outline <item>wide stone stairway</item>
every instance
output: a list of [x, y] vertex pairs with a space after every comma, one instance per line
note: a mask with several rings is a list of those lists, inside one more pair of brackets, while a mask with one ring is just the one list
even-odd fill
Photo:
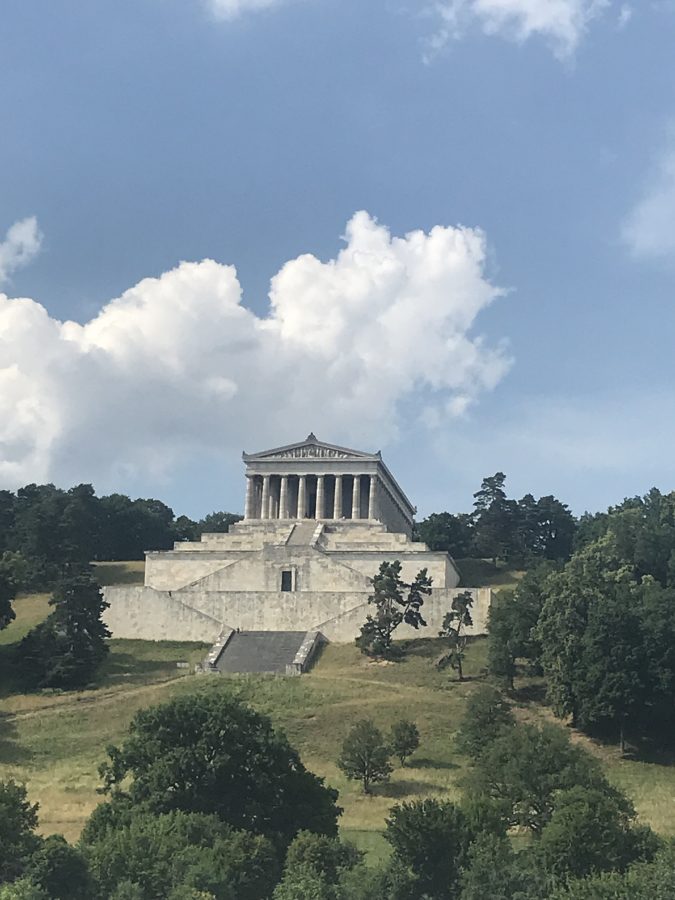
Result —
[[255, 673], [286, 674], [288, 666], [292, 665], [307, 635], [307, 631], [240, 631], [232, 634], [223, 650], [215, 662], [214, 668], [223, 673]]
[[286, 545], [289, 546], [307, 546], [311, 541], [317, 527], [317, 522], [313, 520], [300, 522], [295, 524]]

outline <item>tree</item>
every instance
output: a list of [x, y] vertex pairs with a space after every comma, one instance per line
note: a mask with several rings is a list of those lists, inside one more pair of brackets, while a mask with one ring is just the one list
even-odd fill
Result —
[[419, 732], [414, 722], [403, 719], [394, 724], [391, 729], [389, 742], [389, 746], [392, 753], [400, 760], [401, 766], [404, 766], [407, 759], [418, 749], [420, 742]]
[[431, 593], [432, 578], [428, 576], [426, 568], [420, 571], [412, 583], [407, 584], [401, 580], [401, 562], [382, 563], [377, 574], [372, 579], [374, 591], [368, 599], [369, 604], [374, 604], [376, 608], [375, 616], [368, 614], [366, 622], [362, 627], [360, 636], [356, 640], [356, 644], [364, 653], [377, 656], [388, 657], [393, 655], [393, 634], [402, 621], [416, 629], [427, 624], [420, 613], [425, 597]]
[[51, 900], [48, 895], [43, 889], [28, 878], [22, 878], [7, 884], [0, 884], [0, 900]]
[[[139, 711], [132, 721], [128, 736], [121, 747], [108, 747], [109, 761], [100, 767], [105, 791], [112, 794], [112, 807], [127, 801], [158, 813], [179, 810], [214, 814], [234, 827], [271, 837], [278, 846], [285, 847], [301, 829], [329, 835], [337, 833], [337, 817], [341, 811], [336, 805], [337, 792], [324, 786], [322, 779], [308, 772], [282, 732], [274, 730], [268, 718], [220, 690], [177, 698], [167, 703]], [[100, 828], [115, 817], [115, 809], [99, 815]]]
[[533, 865], [526, 851], [515, 852], [508, 837], [487, 833], [479, 833], [467, 852], [465, 865], [462, 870], [460, 884], [461, 888], [460, 900], [506, 900], [547, 897], [547, 880], [543, 872]]
[[541, 729], [528, 724], [506, 729], [477, 757], [467, 781], [469, 792], [497, 803], [506, 811], [507, 825], [528, 828], [535, 836], [539, 836], [552, 817], [558, 792], [577, 786], [598, 790], [613, 799], [626, 815], [633, 815], [632, 806], [626, 798], [605, 779], [596, 760], [579, 747], [571, 744], [566, 733], [557, 726], [545, 724]]
[[273, 895], [274, 900], [339, 900], [348, 898], [339, 885], [344, 875], [352, 870], [361, 863], [363, 855], [352, 846], [331, 838], [302, 831], [294, 840], [288, 849], [283, 876]]
[[462, 667], [467, 641], [465, 629], [473, 625], [471, 610], [473, 599], [471, 591], [466, 590], [453, 597], [450, 611], [445, 614], [439, 636], [445, 638], [448, 649], [437, 661], [437, 666], [442, 669], [449, 665], [458, 672], [458, 680], [463, 682], [463, 672]]
[[[636, 580], [633, 566], [623, 563], [615, 537], [609, 533], [575, 554], [562, 572], [552, 576], [547, 583], [546, 598], [536, 631], [542, 647], [542, 663], [547, 679], [547, 688], [555, 713], [560, 716], [571, 714], [574, 723], [585, 727], [613, 727], [616, 731], [623, 752], [627, 726], [635, 724], [645, 706], [660, 698], [662, 688], [674, 681], [666, 670], [675, 660], [669, 653], [665, 656], [666, 667], [656, 664], [660, 674], [654, 678], [652, 647], [646, 635], [648, 618], [646, 607], [650, 578], [641, 585]], [[672, 692], [668, 699], [672, 706]]]
[[421, 522], [416, 524], [414, 538], [426, 544], [432, 550], [449, 552], [454, 558], [469, 556], [471, 551], [473, 523], [470, 515], [464, 514], [454, 515], [446, 512], [432, 514]]
[[21, 554], [6, 550], [0, 554], [0, 630], [4, 629], [14, 620], [15, 616], [12, 604], [20, 587], [26, 580], [27, 565]]
[[516, 671], [516, 659], [526, 659], [529, 663], [529, 670], [534, 673], [541, 673], [541, 645], [537, 637], [537, 625], [544, 603], [548, 578], [556, 570], [552, 563], [542, 563], [526, 573], [514, 589], [499, 591], [495, 594], [489, 610], [488, 631], [488, 664], [490, 672], [505, 681], [513, 690], [513, 681]]
[[582, 877], [600, 871], [624, 870], [646, 852], [651, 855], [657, 850], [657, 837], [650, 832], [651, 837], [642, 829], [633, 830], [634, 814], [614, 797], [600, 790], [575, 786], [559, 793], [555, 800], [555, 806], [550, 820], [543, 830], [538, 845], [538, 854], [547, 870], [559, 877], [564, 876]]
[[189, 897], [192, 891], [202, 891], [224, 900], [257, 900], [270, 894], [277, 879], [279, 869], [276, 852], [271, 842], [265, 837], [234, 829], [214, 815], [176, 811], [160, 814], [135, 811], [121, 827], [104, 829], [93, 842], [84, 842], [83, 849], [104, 896], [109, 896], [120, 887], [130, 883], [140, 888], [143, 900], [164, 900], [170, 896]]
[[515, 721], [509, 705], [497, 689], [489, 685], [481, 685], [469, 696], [456, 738], [456, 743], [459, 750], [473, 760], [477, 759], [488, 746], [506, 729], [515, 726]]
[[91, 900], [96, 892], [86, 859], [79, 849], [69, 844], [62, 835], [52, 834], [45, 838], [40, 847], [33, 853], [27, 866], [27, 874], [32, 881], [44, 890], [51, 900]]
[[25, 682], [32, 687], [58, 687], [70, 689], [86, 685], [91, 679], [108, 651], [106, 640], [111, 636], [101, 617], [108, 605], [104, 600], [99, 586], [88, 571], [62, 579], [54, 591], [50, 604], [54, 610], [45, 621], [30, 631], [20, 644], [19, 657]]
[[206, 533], [224, 533], [228, 532], [231, 525], [243, 519], [241, 515], [223, 511], [216, 511], [209, 514], [197, 523], [197, 529], [199, 534]]
[[364, 793], [370, 794], [372, 784], [387, 781], [392, 771], [392, 767], [389, 760], [390, 753], [381, 732], [371, 720], [365, 719], [356, 723], [352, 728], [343, 743], [341, 754], [337, 761], [337, 765], [349, 779], [362, 781]]
[[414, 896], [428, 897], [432, 900], [444, 900], [455, 897], [461, 869], [464, 864], [469, 846], [474, 836], [461, 809], [451, 802], [427, 799], [393, 806], [386, 823], [385, 838], [392, 847], [396, 858], [414, 874], [418, 893]]
[[0, 782], [0, 883], [14, 880], [23, 874], [30, 857], [39, 847], [41, 839], [35, 834], [38, 823], [38, 804], [30, 804], [25, 787], [12, 780]]
[[492, 476], [484, 478], [480, 489], [474, 495], [474, 548], [478, 555], [492, 557], [494, 563], [507, 554], [509, 546], [514, 502], [507, 500], [504, 488], [505, 476], [501, 471]]

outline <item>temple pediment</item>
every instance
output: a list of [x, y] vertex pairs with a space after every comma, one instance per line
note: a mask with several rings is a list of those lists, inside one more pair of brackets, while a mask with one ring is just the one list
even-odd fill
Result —
[[319, 441], [314, 434], [310, 433], [304, 441], [251, 454], [243, 452], [243, 459], [247, 462], [259, 461], [305, 459], [369, 460], [379, 460], [381, 456], [380, 452], [371, 454]]

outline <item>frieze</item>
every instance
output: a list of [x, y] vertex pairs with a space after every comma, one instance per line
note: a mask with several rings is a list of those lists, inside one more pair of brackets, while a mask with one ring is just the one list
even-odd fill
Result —
[[314, 446], [303, 446], [290, 449], [265, 458], [270, 459], [353, 459], [354, 457], [349, 454], [345, 453], [329, 448]]

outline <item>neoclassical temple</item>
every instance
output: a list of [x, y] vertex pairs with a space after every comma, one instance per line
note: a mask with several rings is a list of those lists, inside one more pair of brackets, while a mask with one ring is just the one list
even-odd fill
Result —
[[389, 531], [412, 535], [413, 518], [416, 511], [382, 460], [381, 452], [370, 454], [320, 442], [312, 432], [304, 442], [251, 454], [243, 453], [247, 485], [244, 520], [261, 519], [303, 520], [307, 519], [340, 521], [365, 519], [380, 522]]
[[[107, 624], [115, 636], [131, 638], [214, 641], [222, 631], [288, 631], [320, 633], [332, 641], [352, 641], [366, 618], [373, 577], [383, 561], [401, 562], [403, 580], [410, 582], [423, 567], [433, 579], [433, 594], [424, 602], [430, 635], [436, 635], [459, 584], [459, 572], [447, 552], [430, 550], [425, 544], [412, 539], [414, 508], [378, 453], [367, 453], [323, 442], [311, 433], [304, 441], [256, 453], [244, 453], [246, 487], [244, 519], [232, 526], [227, 534], [203, 534], [198, 542], [177, 542], [170, 551], [146, 551], [145, 586], [117, 586], [105, 588]], [[484, 632], [490, 590], [475, 589], [474, 633]]]

